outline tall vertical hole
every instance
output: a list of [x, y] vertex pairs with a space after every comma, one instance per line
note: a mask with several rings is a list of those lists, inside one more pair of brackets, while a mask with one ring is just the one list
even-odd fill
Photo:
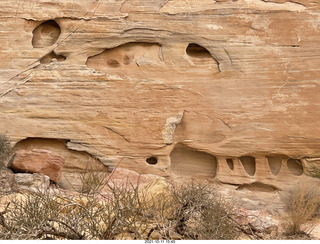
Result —
[[226, 161], [228, 165], [231, 170], [234, 170], [234, 163], [232, 159], [228, 158], [227, 160], [226, 158]]
[[250, 156], [242, 156], [244, 157], [240, 157], [240, 160], [244, 168], [248, 175], [253, 176], [255, 175], [256, 169], [256, 165], [255, 158]]
[[292, 172], [292, 174], [299, 176], [303, 174], [303, 167], [301, 161], [297, 159], [288, 159], [287, 164], [288, 169]]
[[275, 176], [279, 174], [282, 164], [282, 159], [278, 157], [274, 156], [267, 156], [268, 163], [270, 170], [271, 171], [274, 176], [275, 174]]

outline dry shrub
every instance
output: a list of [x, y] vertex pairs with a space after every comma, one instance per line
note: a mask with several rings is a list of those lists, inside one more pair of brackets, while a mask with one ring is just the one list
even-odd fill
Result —
[[122, 239], [129, 235], [133, 239], [146, 239], [150, 230], [155, 211], [150, 203], [141, 194], [138, 188], [129, 184], [125, 186], [113, 186], [110, 190], [109, 196], [103, 199], [102, 196], [84, 194], [64, 196], [57, 196], [51, 192], [26, 192], [16, 197], [11, 197], [10, 204], [4, 211], [0, 212], [0, 239], [56, 239], [60, 240], [64, 239], [85, 240]]
[[[98, 180], [101, 184], [88, 184], [89, 188], [85, 193], [74, 193], [70, 195], [62, 195], [58, 192], [49, 191], [45, 192], [26, 192], [10, 199], [10, 204], [4, 211], [0, 212], [0, 239], [61, 239], [88, 240], [137, 239], [235, 239], [239, 236], [232, 218], [232, 208], [216, 194], [213, 188], [204, 184], [196, 184], [192, 183], [181, 187], [174, 187], [163, 180], [156, 179], [155, 181], [142, 187], [134, 186], [129, 182], [120, 185], [107, 183], [109, 191], [99, 194], [96, 190], [98, 186], [106, 188], [105, 182]], [[96, 172], [88, 173], [87, 178], [91, 183]]]
[[309, 234], [312, 230], [312, 226], [311, 222], [318, 213], [320, 204], [320, 196], [319, 183], [315, 183], [315, 181], [305, 180], [300, 182], [291, 189], [289, 191], [284, 197], [284, 201], [286, 205], [287, 216], [283, 219], [282, 224], [284, 231], [287, 236], [292, 236], [302, 234]]
[[203, 184], [192, 182], [175, 190], [174, 195], [176, 202], [175, 209], [176, 207], [175, 216], [176, 224], [175, 229], [184, 239], [217, 240], [227, 240], [236, 239], [239, 234], [237, 227], [232, 217], [232, 206], [223, 200], [216, 192], [213, 187]]
[[14, 183], [14, 177], [11, 171], [12, 170], [10, 170], [6, 168], [7, 162], [6, 162], [10, 157], [12, 154], [12, 147], [9, 139], [6, 135], [2, 134], [0, 134], [0, 197], [9, 193], [12, 189], [12, 187]]
[[[25, 194], [12, 195], [10, 198], [10, 203], [5, 210], [0, 213], [0, 239], [40, 239], [46, 237], [58, 236], [70, 239], [76, 239], [66, 226], [68, 225], [62, 225], [57, 221], [60, 221], [59, 211], [61, 207], [59, 203], [52, 198], [49, 194], [40, 192], [39, 193], [31, 192]], [[67, 230], [65, 231], [63, 227], [66, 227]]]
[[6, 160], [11, 156], [12, 152], [12, 147], [9, 139], [6, 135], [2, 134], [0, 134], [0, 167], [1, 169], [4, 165], [5, 167]]
[[88, 194], [99, 194], [106, 185], [107, 185], [108, 181], [108, 174], [107, 172], [95, 171], [86, 171], [85, 173], [81, 173], [80, 178], [82, 185], [80, 191], [81, 193]]
[[94, 159], [92, 159], [88, 161], [84, 172], [80, 174], [81, 186], [80, 193], [92, 195], [93, 194], [99, 194], [108, 183], [108, 177], [109, 173], [107, 167], [103, 168], [105, 169], [100, 169], [92, 167]]
[[[146, 199], [144, 195], [139, 190], [139, 186], [133, 186], [129, 181], [125, 184], [119, 185], [114, 184], [110, 185], [111, 195], [111, 199], [109, 203], [110, 208], [112, 217], [112, 225], [114, 225], [109, 228], [116, 228], [116, 235], [117, 239], [123, 239], [129, 232], [133, 239], [146, 239], [147, 232], [151, 227], [151, 220], [153, 216], [154, 210], [150, 207], [150, 203]], [[110, 240], [110, 237], [106, 238]]]

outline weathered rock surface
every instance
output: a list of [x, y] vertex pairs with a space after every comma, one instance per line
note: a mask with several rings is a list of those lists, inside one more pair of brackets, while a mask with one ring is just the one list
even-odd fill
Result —
[[108, 177], [108, 185], [112, 187], [114, 186], [121, 187], [127, 187], [131, 189], [138, 187], [146, 187], [151, 189], [152, 187], [152, 182], [159, 182], [157, 181], [158, 179], [161, 183], [160, 179], [164, 179], [163, 178], [156, 175], [148, 174], [138, 174], [137, 172], [130, 170], [122, 168], [117, 168], [112, 171]]
[[87, 157], [95, 165], [127, 168], [141, 173], [168, 176], [172, 174], [193, 177], [215, 178], [225, 183], [248, 185], [258, 182], [271, 187], [279, 187], [296, 182], [305, 170], [305, 159], [318, 158], [320, 154], [319, 101], [320, 67], [320, 5], [319, 1], [297, 0], [220, 0], [186, 1], [172, 0], [143, 1], [137, 0], [80, 0], [28, 1], [7, 0], [1, 1], [0, 16], [1, 49], [0, 54], [0, 131], [4, 131], [17, 143], [16, 149], [32, 148], [35, 141], [44, 149], [50, 144], [54, 152], [63, 152], [67, 155], [64, 172], [84, 172]]
[[0, 166], [0, 195], [6, 195], [11, 193], [16, 190], [17, 190], [17, 185], [15, 179], [14, 173], [10, 169], [3, 167], [1, 168]]
[[36, 173], [32, 174], [24, 173], [18, 173], [14, 175], [15, 179], [16, 182], [21, 189], [30, 190], [32, 190], [38, 192], [45, 192], [48, 188], [50, 184], [50, 180], [49, 176], [41, 174]]
[[[106, 171], [89, 170], [83, 173], [81, 172], [75, 172], [71, 173], [67, 172], [63, 172], [61, 178], [58, 183], [58, 186], [65, 190], [76, 191], [81, 192], [85, 186], [83, 185], [93, 183], [103, 191], [110, 191], [110, 187], [126, 187], [129, 189], [133, 189], [137, 187], [145, 187], [150, 184], [154, 181], [159, 180], [164, 180], [164, 178], [157, 175], [147, 174], [140, 174], [134, 171], [123, 168], [116, 168], [110, 172]], [[98, 186], [99, 183], [101, 187]]]
[[71, 191], [81, 192], [83, 186], [83, 182], [81, 173], [77, 172], [73, 173], [68, 173], [70, 172], [65, 173], [63, 172], [61, 177], [58, 183], [58, 186], [63, 189]]
[[[61, 176], [63, 164], [64, 164], [64, 158], [52, 152], [47, 150], [37, 149], [30, 150], [32, 151], [26, 150], [17, 150], [9, 163], [8, 167], [18, 172], [33, 173], [40, 173], [45, 175], [49, 177], [53, 182], [58, 182]], [[20, 179], [24, 175], [19, 175]]]

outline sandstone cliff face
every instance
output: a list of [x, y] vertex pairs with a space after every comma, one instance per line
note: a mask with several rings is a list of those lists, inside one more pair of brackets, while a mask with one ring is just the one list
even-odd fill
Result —
[[320, 155], [319, 102], [320, 67], [320, 5], [317, 1], [291, 0], [155, 0], [151, 1], [129, 0], [56, 0], [52, 1], [38, 0], [26, 1], [6, 0], [1, 2], [0, 15], [1, 44], [0, 53], [0, 131], [8, 134], [17, 145], [17, 149], [48, 148], [53, 151], [66, 155], [64, 171], [69, 172], [85, 169], [86, 156], [96, 165], [103, 165], [113, 168], [118, 165], [142, 173], [217, 178], [223, 182], [235, 184], [250, 184], [256, 182], [275, 185], [298, 180], [303, 172], [305, 159], [316, 157]]

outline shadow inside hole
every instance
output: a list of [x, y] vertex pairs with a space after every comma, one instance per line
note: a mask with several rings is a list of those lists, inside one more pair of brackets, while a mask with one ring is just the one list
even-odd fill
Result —
[[280, 157], [272, 156], [267, 156], [268, 163], [270, 170], [274, 176], [278, 175], [280, 171], [282, 165], [282, 161]]
[[174, 174], [181, 175], [189, 177], [206, 177], [213, 178], [216, 176], [217, 168], [217, 161], [216, 157], [208, 153], [200, 151], [181, 144], [177, 144], [170, 155], [171, 161], [171, 170]]
[[61, 29], [59, 25], [53, 20], [49, 20], [44, 22], [35, 28], [33, 31], [32, 46], [35, 48], [41, 48], [51, 46], [57, 41], [61, 33]]
[[240, 160], [245, 170], [249, 176], [254, 176], [256, 171], [256, 165], [255, 158], [250, 156], [242, 156], [244, 157], [240, 157]]
[[150, 157], [146, 159], [146, 162], [151, 165], [154, 165], [158, 163], [158, 161], [156, 157]]
[[55, 58], [58, 62], [62, 62], [66, 60], [66, 57], [62, 55], [57, 55], [54, 51], [50, 53], [43, 57], [40, 61], [41, 64], [47, 64], [51, 63]]
[[211, 59], [212, 57], [209, 51], [205, 48], [197, 44], [193, 43], [189, 44], [186, 50], [187, 55], [194, 58], [202, 58]]
[[297, 176], [299, 176], [303, 174], [303, 166], [300, 160], [296, 159], [288, 159], [287, 164], [288, 169], [292, 172], [291, 173]]
[[232, 159], [228, 158], [227, 160], [226, 158], [226, 161], [228, 165], [231, 170], [234, 170], [234, 163]]

